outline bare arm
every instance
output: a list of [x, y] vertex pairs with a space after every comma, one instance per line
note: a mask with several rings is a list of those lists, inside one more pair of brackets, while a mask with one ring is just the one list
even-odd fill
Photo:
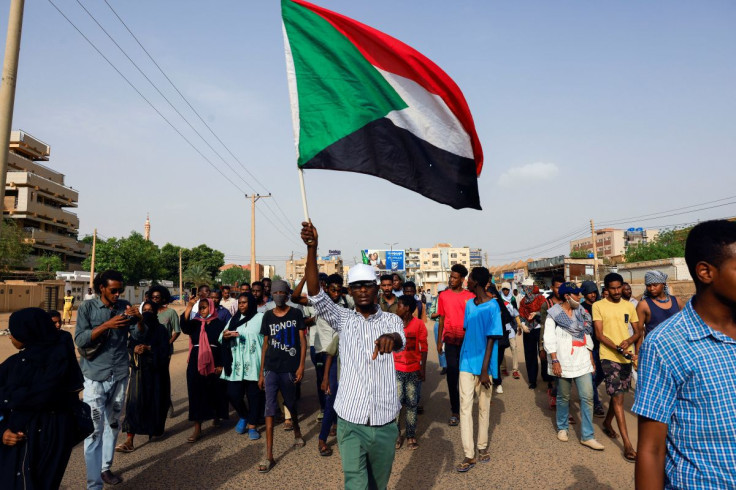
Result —
[[443, 342], [444, 320], [444, 316], [440, 316], [439, 318], [439, 322], [437, 340], [437, 348], [438, 354], [442, 354], [443, 350]]
[[493, 348], [495, 339], [491, 337], [487, 337], [487, 343], [482, 365], [480, 376], [480, 383], [486, 388], [490, 388], [491, 382], [488, 370], [492, 356]]
[[649, 322], [651, 313], [647, 302], [643, 300], [638, 303], [636, 310], [640, 321], [639, 323], [641, 326], [641, 334], [636, 344], [636, 352], [639, 352], [644, 339], [644, 329], [645, 325]]
[[320, 288], [319, 284], [317, 260], [317, 254], [318, 236], [317, 231], [311, 222], [302, 222], [301, 238], [307, 246], [307, 261], [305, 269], [305, 277], [309, 296], [316, 296], [319, 292]]
[[263, 390], [265, 389], [265, 382], [264, 373], [265, 357], [268, 346], [269, 336], [264, 336], [264, 341], [262, 346], [261, 361], [261, 365], [258, 384], [260, 389]]
[[635, 470], [635, 481], [637, 490], [660, 490], [664, 488], [665, 470], [666, 440], [668, 425], [639, 415], [638, 422], [638, 435], [637, 458]]
[[594, 326], [596, 334], [596, 338], [598, 339], [601, 344], [603, 344], [611, 349], [616, 350], [618, 346], [616, 344], [603, 334], [603, 322], [599, 320], [594, 322]]
[[296, 371], [295, 382], [300, 382], [303, 376], [305, 366], [306, 346], [307, 342], [305, 336], [306, 330], [299, 330], [300, 342], [300, 362], [299, 367]]
[[299, 304], [306, 303], [306, 298], [302, 297], [303, 288], [305, 284], [306, 280], [306, 274], [300, 281], [295, 288], [291, 296], [291, 301], [295, 303], [295, 304]]

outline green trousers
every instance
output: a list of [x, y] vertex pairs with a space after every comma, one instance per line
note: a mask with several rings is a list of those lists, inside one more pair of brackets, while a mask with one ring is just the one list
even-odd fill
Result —
[[339, 418], [337, 430], [337, 439], [341, 456], [346, 490], [385, 489], [388, 485], [395, 453], [394, 446], [399, 433], [396, 424], [392, 422], [386, 425], [377, 427], [355, 424]]

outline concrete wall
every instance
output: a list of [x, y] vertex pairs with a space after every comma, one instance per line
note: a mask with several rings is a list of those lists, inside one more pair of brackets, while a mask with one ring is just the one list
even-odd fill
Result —
[[55, 309], [59, 310], [63, 307], [64, 285], [64, 281], [46, 281], [40, 282], [12, 281], [0, 282], [0, 312], [12, 312], [29, 307], [38, 307], [46, 310]]
[[643, 284], [646, 272], [653, 270], [663, 272], [668, 275], [668, 282], [681, 281], [693, 281], [690, 275], [684, 257], [673, 258], [649, 261], [622, 264], [618, 266], [618, 272], [623, 276], [625, 280], [632, 284]]

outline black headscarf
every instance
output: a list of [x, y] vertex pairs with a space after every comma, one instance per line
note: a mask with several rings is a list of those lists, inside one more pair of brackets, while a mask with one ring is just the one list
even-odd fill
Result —
[[12, 313], [9, 319], [9, 329], [12, 336], [17, 340], [23, 343], [25, 348], [32, 348], [51, 345], [58, 343], [60, 333], [56, 328], [48, 313], [39, 308], [26, 308]]

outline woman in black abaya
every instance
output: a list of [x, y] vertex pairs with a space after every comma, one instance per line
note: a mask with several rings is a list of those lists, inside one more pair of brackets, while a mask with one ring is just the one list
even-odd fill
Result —
[[0, 364], [0, 432], [3, 438], [0, 447], [0, 489], [34, 489], [59, 488], [75, 441], [75, 419], [71, 411], [79, 399], [79, 393], [83, 388], [84, 379], [76, 359], [73, 342], [69, 334], [57, 330], [48, 314], [40, 308], [26, 308], [13, 313], [8, 321], [12, 344], [21, 351]]
[[135, 434], [149, 435], [149, 440], [154, 436], [161, 436], [164, 431], [169, 405], [170, 382], [169, 369], [169, 332], [157, 319], [157, 305], [150, 301], [145, 301], [142, 306], [142, 322], [147, 326], [145, 338], [138, 340], [131, 337], [128, 344], [130, 367], [130, 378], [126, 400], [125, 418], [122, 428], [127, 434], [127, 440], [115, 448], [119, 452], [133, 452]]

